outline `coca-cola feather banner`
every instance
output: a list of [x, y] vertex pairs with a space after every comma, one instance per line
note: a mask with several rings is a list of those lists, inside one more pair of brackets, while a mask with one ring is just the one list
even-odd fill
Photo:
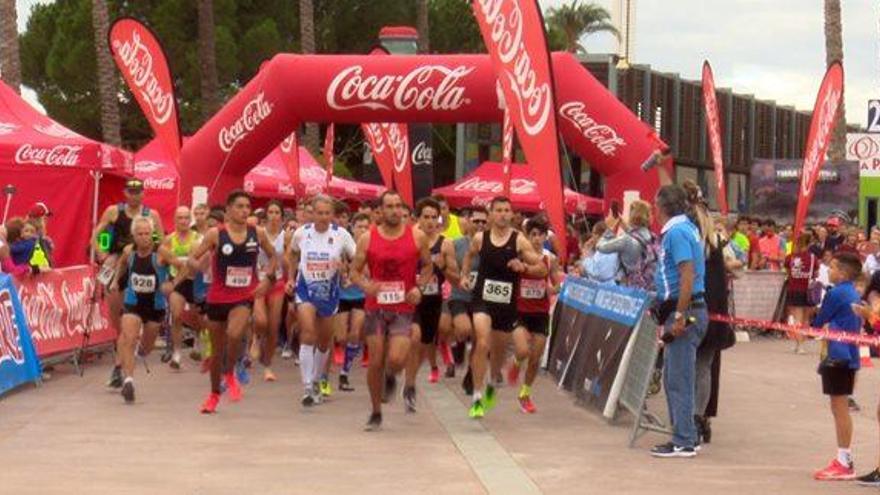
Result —
[[844, 74], [842, 65], [838, 62], [834, 62], [829, 67], [825, 75], [819, 90], [813, 112], [804, 155], [804, 165], [802, 171], [795, 220], [794, 232], [799, 233], [803, 227], [809, 207], [815, 193], [815, 185], [832, 136], [832, 131], [835, 124], [842, 100], [844, 88]]
[[541, 11], [537, 0], [472, 0], [472, 7], [504, 97], [508, 111], [528, 163], [533, 167], [539, 191], [554, 231], [560, 241], [560, 257], [565, 260], [566, 230], [553, 86], [549, 54]]
[[181, 139], [179, 127], [177, 103], [175, 95], [173, 81], [165, 54], [157, 38], [147, 26], [132, 18], [121, 18], [114, 22], [109, 31], [109, 45], [113, 58], [151, 127], [179, 169], [180, 165]]
[[326, 180], [328, 187], [333, 175], [335, 157], [334, 152], [335, 128], [332, 122], [328, 127], [326, 132], [323, 152], [326, 163]]
[[408, 125], [400, 123], [368, 123], [362, 125], [362, 130], [370, 146], [371, 153], [380, 171], [386, 188], [396, 190], [406, 204], [413, 206], [413, 191], [409, 148]]
[[720, 120], [713, 73], [712, 69], [708, 61], [704, 61], [702, 72], [702, 87], [707, 129], [716, 178], [717, 200], [718, 207], [722, 215], [727, 215], [728, 211], [724, 173]]
[[291, 183], [295, 189], [295, 194], [301, 194], [300, 179], [299, 145], [296, 131], [293, 131], [280, 145], [281, 156], [288, 174]]

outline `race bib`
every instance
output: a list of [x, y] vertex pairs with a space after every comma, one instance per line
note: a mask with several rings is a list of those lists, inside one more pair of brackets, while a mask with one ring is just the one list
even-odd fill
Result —
[[332, 276], [332, 272], [331, 263], [328, 261], [306, 261], [305, 268], [308, 278], [314, 281], [328, 281]]
[[156, 275], [143, 275], [135, 273], [132, 273], [130, 279], [130, 285], [133, 291], [138, 294], [151, 294], [155, 292], [156, 288]]
[[475, 287], [478, 276], [478, 272], [476, 271], [471, 271], [469, 277], [469, 281], [470, 287]]
[[227, 269], [225, 284], [226, 286], [236, 288], [242, 288], [250, 286], [252, 281], [253, 271], [250, 267], [239, 267], [229, 266]]
[[524, 299], [544, 299], [546, 295], [546, 280], [520, 279], [520, 297]]
[[391, 305], [405, 303], [405, 284], [402, 282], [379, 282], [379, 289], [376, 296], [378, 304], [383, 305]]
[[511, 300], [513, 285], [511, 282], [507, 282], [487, 279], [484, 282], [482, 297], [483, 301], [504, 304], [509, 304]]
[[436, 280], [434, 280], [426, 284], [422, 288], [422, 295], [437, 295], [440, 293], [438, 284]]
[[102, 266], [98, 273], [97, 278], [98, 282], [102, 285], [108, 285], [112, 280], [115, 275], [116, 271], [113, 264], [105, 262]]

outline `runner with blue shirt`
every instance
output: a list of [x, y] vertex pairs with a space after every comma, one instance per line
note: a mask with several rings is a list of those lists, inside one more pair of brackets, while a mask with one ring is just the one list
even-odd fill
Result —
[[[337, 317], [337, 323], [347, 337], [343, 364], [339, 376], [339, 389], [343, 391], [353, 391], [354, 389], [349, 382], [348, 377], [355, 359], [361, 350], [362, 332], [366, 314], [364, 309], [365, 295], [362, 289], [351, 281], [348, 264], [342, 274], [342, 284], [340, 292], [340, 302]], [[365, 233], [369, 230], [370, 218], [367, 213], [357, 213], [351, 221], [351, 228], [355, 243]]]

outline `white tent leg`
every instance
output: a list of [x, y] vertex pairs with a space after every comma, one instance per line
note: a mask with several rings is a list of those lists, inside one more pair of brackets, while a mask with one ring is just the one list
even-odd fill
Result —
[[[94, 232], [98, 222], [99, 194], [99, 190], [100, 180], [102, 175], [101, 172], [92, 172], [94, 180], [93, 206], [92, 213], [91, 231]], [[90, 243], [89, 256], [90, 264], [94, 264], [96, 255], [95, 248], [95, 240], [91, 238]]]

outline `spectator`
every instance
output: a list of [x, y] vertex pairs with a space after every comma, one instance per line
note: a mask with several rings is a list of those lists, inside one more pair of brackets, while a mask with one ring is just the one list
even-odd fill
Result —
[[[788, 276], [786, 299], [786, 312], [788, 316], [788, 323], [793, 324], [804, 325], [808, 324], [812, 315], [813, 305], [809, 302], [808, 291], [810, 283], [818, 275], [820, 263], [809, 249], [810, 235], [805, 233], [799, 237], [792, 253], [786, 258], [785, 266]], [[798, 354], [805, 354], [802, 345], [804, 339], [801, 334], [793, 334], [796, 341], [794, 352]]]
[[37, 226], [35, 222], [25, 220], [21, 218], [15, 218], [7, 223], [8, 236], [11, 258], [13, 264], [21, 269], [22, 267], [29, 268], [34, 274], [49, 270], [49, 263], [38, 241]]
[[865, 274], [869, 277], [880, 267], [880, 260], [877, 259], [877, 255], [880, 250], [880, 230], [875, 225], [871, 230], [869, 239], [859, 244], [858, 249], [860, 256], [863, 261], [863, 269]]
[[835, 252], [847, 252], [859, 256], [858, 245], [858, 233], [855, 231], [849, 231], [844, 237], [844, 242], [837, 247]]
[[33, 222], [37, 229], [37, 237], [39, 245], [43, 252], [49, 267], [54, 265], [53, 259], [54, 244], [47, 232], [47, 227], [48, 218], [52, 216], [52, 213], [46, 205], [42, 202], [37, 202], [30, 208], [28, 216], [28, 220]]
[[757, 218], [752, 218], [750, 224], [749, 239], [750, 247], [748, 255], [749, 264], [749, 268], [755, 270], [761, 269], [762, 261], [759, 246], [761, 228], [760, 227], [761, 222]]
[[737, 219], [731, 238], [731, 242], [737, 246], [741, 252], [748, 253], [750, 248], [750, 244], [748, 236], [749, 226], [749, 221], [748, 217], [742, 216]]
[[823, 248], [835, 252], [841, 244], [843, 244], [845, 237], [840, 231], [841, 223], [840, 219], [832, 216], [827, 219], [826, 227], [828, 234], [824, 242]]
[[620, 264], [623, 274], [623, 281], [625, 285], [637, 287], [646, 290], [654, 290], [652, 277], [657, 257], [654, 247], [655, 239], [649, 228], [651, 224], [651, 205], [645, 201], [637, 200], [630, 205], [628, 224], [629, 228], [617, 235], [613, 234], [622, 223], [621, 219], [615, 217], [611, 214], [606, 217], [605, 222], [609, 227], [597, 242], [596, 249], [599, 253], [610, 254], [615, 253], [619, 256]]
[[812, 228], [813, 238], [810, 246], [810, 250], [813, 255], [821, 260], [822, 256], [828, 236], [828, 230], [823, 225], [817, 225]]
[[687, 194], [681, 186], [667, 185], [660, 188], [656, 197], [658, 220], [663, 225], [660, 255], [655, 276], [658, 304], [656, 313], [658, 319], [664, 326], [664, 380], [673, 433], [671, 441], [654, 447], [651, 454], [657, 457], [695, 457], [698, 439], [694, 421], [696, 351], [706, 332], [708, 317], [706, 306], [704, 285], [705, 271], [705, 259], [697, 226], [693, 224], [686, 214], [688, 208]]
[[583, 276], [589, 280], [601, 284], [616, 284], [620, 275], [620, 266], [619, 255], [616, 253], [603, 253], [596, 250], [596, 245], [606, 231], [607, 227], [604, 222], [599, 222], [594, 225], [592, 235], [585, 244], [584, 249], [584, 257], [581, 268]]
[[779, 236], [776, 233], [776, 226], [773, 220], [768, 219], [763, 222], [763, 234], [759, 241], [759, 249], [761, 257], [761, 261], [759, 264], [759, 269], [764, 269], [774, 271], [780, 271], [784, 257]]

